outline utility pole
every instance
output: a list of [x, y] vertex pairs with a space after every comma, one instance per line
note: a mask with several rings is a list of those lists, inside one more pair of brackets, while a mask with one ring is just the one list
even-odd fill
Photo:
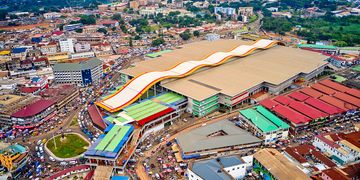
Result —
[[53, 133], [53, 137], [55, 149], [57, 149], [55, 138]]

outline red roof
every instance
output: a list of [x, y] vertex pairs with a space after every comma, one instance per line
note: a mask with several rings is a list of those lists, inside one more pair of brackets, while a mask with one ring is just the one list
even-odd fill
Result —
[[58, 36], [63, 34], [63, 32], [61, 31], [55, 31], [51, 34], [55, 35], [59, 35]]
[[272, 100], [274, 100], [284, 105], [288, 105], [292, 102], [294, 101], [294, 100], [288, 97], [283, 95], [280, 95], [276, 97]]
[[268, 109], [272, 109], [276, 106], [280, 104], [276, 102], [271, 99], [266, 99], [262, 101], [259, 103], [259, 104], [267, 108]]
[[330, 133], [324, 133], [326, 134], [321, 134], [316, 136], [316, 137], [325, 143], [332, 147], [337, 149], [338, 148], [341, 146], [339, 145], [333, 141], [326, 138], [325, 137], [325, 136], [330, 135], [332, 134]]
[[318, 98], [323, 95], [322, 93], [316, 90], [309, 87], [306, 87], [299, 90], [299, 91], [309, 96], [316, 98]]
[[70, 172], [79, 170], [91, 168], [90, 167], [89, 165], [78, 165], [80, 166], [75, 166], [64, 170], [56, 173], [50, 176], [49, 178], [50, 180], [55, 179]]
[[326, 95], [323, 96], [319, 98], [319, 99], [327, 103], [337, 107], [345, 111], [352, 109], [356, 109], [357, 107], [350, 104], [342, 101], [336, 98]]
[[287, 95], [290, 97], [297, 100], [302, 102], [306, 100], [306, 99], [310, 97], [306, 95], [297, 91], [295, 91]]
[[88, 112], [93, 123], [97, 125], [102, 130], [103, 130], [107, 127], [106, 126], [103, 120], [102, 116], [99, 111], [97, 107], [95, 105], [91, 105], [88, 109]]
[[55, 102], [51, 100], [49, 100], [41, 99], [31, 104], [16, 112], [11, 115], [13, 117], [21, 118], [30, 117], [38, 114], [45, 110], [54, 104], [55, 104]]
[[351, 104], [355, 106], [360, 107], [360, 99], [350, 95], [340, 92], [337, 93], [333, 95], [333, 96], [343, 101]]
[[282, 116], [287, 119], [296, 124], [305, 123], [309, 122], [311, 119], [289, 108], [282, 105], [279, 105], [272, 109], [276, 112], [276, 113]]
[[300, 102], [294, 101], [288, 106], [307, 116], [313, 119], [317, 119], [319, 118], [326, 117], [329, 115], [327, 114], [322, 112], [305, 104]]
[[350, 88], [346, 93], [355, 97], [360, 98], [360, 90], [352, 88]]
[[20, 90], [20, 92], [25, 93], [33, 93], [40, 89], [40, 87], [21, 87]]
[[138, 121], [136, 122], [140, 123], [138, 124], [142, 126], [149, 122], [150, 122], [158, 118], [171, 112], [175, 110], [171, 108], [168, 108], [164, 110], [152, 115]]
[[320, 100], [310, 97], [304, 102], [307, 104], [313, 107], [326, 113], [331, 115], [338, 114], [343, 112], [345, 111], [341, 109], [326, 103]]
[[341, 92], [345, 92], [351, 89], [347, 87], [338, 83], [332, 81], [328, 79], [325, 79], [325, 80], [318, 82], [321, 84], [336, 90]]
[[311, 86], [311, 87], [325, 94], [330, 95], [335, 94], [337, 91], [330, 88], [326, 86], [322, 85], [318, 83]]

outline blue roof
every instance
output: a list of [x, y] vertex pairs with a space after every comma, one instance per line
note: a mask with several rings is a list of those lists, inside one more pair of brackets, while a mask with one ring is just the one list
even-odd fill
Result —
[[192, 167], [192, 171], [199, 176], [204, 179], [209, 180], [215, 179], [218, 180], [228, 180], [232, 179], [221, 170], [221, 166], [215, 159], [211, 159], [211, 160], [202, 161], [198, 162], [195, 162]]
[[225, 168], [241, 164], [244, 164], [244, 162], [236, 156], [228, 156], [226, 157], [221, 157], [219, 158], [221, 163], [223, 164], [224, 168]]
[[127, 176], [112, 176], [111, 180], [128, 180], [131, 179]]
[[21, 53], [26, 51], [26, 48], [16, 48], [12, 49], [11, 53]]

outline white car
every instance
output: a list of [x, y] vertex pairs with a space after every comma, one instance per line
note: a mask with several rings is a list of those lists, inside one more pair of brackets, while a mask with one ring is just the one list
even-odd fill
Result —
[[54, 158], [51, 156], [49, 156], [50, 161], [56, 162], [54, 161], [56, 161], [55, 158]]
[[63, 161], [64, 162], [60, 162], [60, 165], [65, 166], [68, 164], [67, 162]]
[[75, 160], [68, 162], [73, 165], [78, 163], [76, 162], [78, 161]]

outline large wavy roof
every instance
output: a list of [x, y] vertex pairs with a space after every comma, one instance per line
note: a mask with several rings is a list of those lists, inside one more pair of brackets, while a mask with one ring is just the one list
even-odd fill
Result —
[[144, 93], [155, 84], [165, 79], [174, 78], [181, 78], [189, 75], [198, 69], [202, 67], [211, 66], [217, 66], [222, 64], [232, 57], [243, 57], [251, 54], [254, 50], [259, 49], [265, 49], [269, 48], [278, 43], [277, 41], [267, 40], [262, 39], [258, 41], [252, 45], [241, 45], [228, 52], [217, 52], [210, 55], [204, 59], [199, 61], [189, 61], [183, 62], [165, 71], [157, 71], [145, 73], [139, 75], [132, 79], [128, 82], [119, 90], [105, 99], [95, 103], [99, 106], [110, 112], [114, 112], [118, 111], [132, 103], [138, 99]]

